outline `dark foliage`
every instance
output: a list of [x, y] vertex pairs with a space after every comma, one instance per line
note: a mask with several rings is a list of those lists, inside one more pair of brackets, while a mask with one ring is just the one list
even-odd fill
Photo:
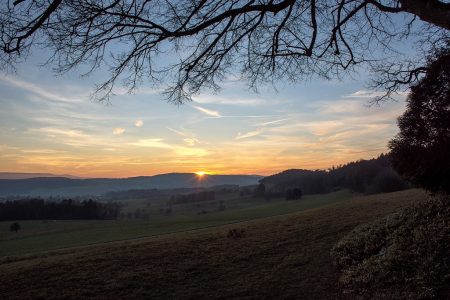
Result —
[[243, 229], [230, 229], [227, 234], [227, 237], [230, 238], [236, 239], [244, 237], [245, 233], [245, 230]]
[[153, 189], [128, 189], [130, 190], [119, 191], [109, 192], [105, 193], [105, 197], [109, 199], [117, 200], [128, 199], [133, 199], [152, 198], [160, 196], [164, 194], [163, 190]]
[[266, 191], [266, 187], [265, 187], [264, 183], [261, 182], [258, 186], [254, 189], [253, 194], [254, 197], [262, 197], [264, 196]]
[[286, 190], [286, 194], [285, 196], [286, 200], [297, 200], [302, 198], [302, 193], [301, 189], [297, 188], [293, 188], [295, 189], [290, 189]]
[[362, 299], [447, 299], [450, 295], [450, 199], [446, 196], [441, 196], [405, 209], [380, 220], [358, 227], [336, 244], [331, 253], [337, 265], [342, 271], [342, 275], [340, 279], [343, 289], [349, 299], [360, 297]]
[[398, 120], [400, 132], [389, 144], [391, 151], [393, 166], [404, 177], [415, 184], [433, 192], [443, 192], [450, 193], [450, 47], [438, 53], [437, 57], [429, 65], [427, 75], [416, 85], [411, 88], [411, 92], [408, 98], [407, 110]]
[[269, 176], [260, 181], [266, 185], [266, 192], [280, 192], [286, 195], [286, 191], [298, 188], [302, 191], [302, 194], [310, 194], [325, 193], [344, 188], [350, 189], [357, 192], [369, 194], [383, 192], [390, 192], [402, 190], [408, 187], [407, 183], [401, 179], [399, 175], [392, 169], [389, 155], [382, 154], [378, 158], [369, 160], [363, 160], [352, 162], [342, 166], [334, 167], [326, 171], [320, 170], [287, 170], [275, 175]]
[[215, 191], [202, 191], [202, 192], [186, 194], [176, 195], [171, 196], [168, 202], [169, 205], [177, 204], [181, 204], [199, 202], [210, 201], [215, 200]]
[[13, 232], [13, 231], [17, 233], [21, 228], [20, 224], [17, 222], [15, 222], [11, 224], [10, 227], [10, 231]]
[[115, 203], [102, 203], [91, 200], [79, 202], [71, 199], [55, 202], [45, 201], [42, 199], [26, 199], [0, 203], [0, 221], [11, 220], [30, 220], [53, 219], [116, 219], [120, 211], [120, 206]]

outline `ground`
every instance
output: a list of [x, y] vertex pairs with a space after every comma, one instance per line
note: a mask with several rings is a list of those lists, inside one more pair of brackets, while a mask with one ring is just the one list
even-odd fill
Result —
[[[0, 259], [0, 299], [87, 299], [209, 299], [252, 298], [261, 299], [290, 298], [327, 299], [339, 297], [338, 272], [330, 256], [330, 250], [336, 242], [356, 226], [371, 221], [426, 198], [423, 192], [414, 190], [363, 197], [354, 197], [334, 203], [289, 214], [252, 220], [223, 226], [117, 242], [22, 255], [4, 257]], [[239, 238], [226, 237], [230, 229], [238, 229], [243, 235]]]
[[[174, 205], [170, 216], [159, 215], [158, 201], [153, 201], [151, 206], [154, 210], [148, 220], [138, 219], [104, 220], [57, 220], [35, 221], [20, 221], [21, 229], [18, 233], [9, 231], [10, 222], [0, 222], [0, 256], [24, 254], [70, 247], [150, 236], [179, 232], [239, 222], [259, 218], [289, 213], [313, 208], [345, 200], [353, 196], [350, 191], [343, 190], [333, 193], [322, 195], [312, 195], [306, 196], [300, 201], [286, 201], [282, 198], [269, 200], [250, 197], [241, 197], [233, 195], [223, 199], [226, 207], [224, 211], [218, 211], [218, 201], [212, 201], [205, 203], [199, 203]], [[146, 208], [145, 201], [138, 198], [124, 201], [127, 205], [124, 209]], [[160, 205], [167, 206], [164, 201], [160, 199]], [[197, 214], [203, 210], [208, 212], [205, 214]]]

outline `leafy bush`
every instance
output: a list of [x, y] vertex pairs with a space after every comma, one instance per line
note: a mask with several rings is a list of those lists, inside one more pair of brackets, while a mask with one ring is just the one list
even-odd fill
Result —
[[372, 297], [376, 298], [415, 299], [446, 298], [450, 296], [450, 198], [446, 196], [439, 196], [401, 211], [369, 224], [358, 227], [336, 244], [331, 253], [337, 266], [341, 269], [342, 273], [340, 280], [344, 293], [365, 298]]
[[227, 237], [230, 238], [235, 238], [233, 239], [242, 238], [244, 236], [245, 232], [245, 230], [243, 229], [230, 229], [228, 232]]
[[10, 229], [11, 233], [13, 231], [17, 233], [18, 231], [18, 229], [19, 231], [21, 227], [19, 223], [17, 222], [15, 222], [10, 225]]

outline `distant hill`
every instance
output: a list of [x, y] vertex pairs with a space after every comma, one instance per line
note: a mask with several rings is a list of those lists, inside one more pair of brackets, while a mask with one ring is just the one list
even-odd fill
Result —
[[67, 174], [62, 175], [58, 175], [49, 173], [27, 173], [7, 172], [0, 172], [0, 179], [26, 179], [30, 178], [47, 177], [64, 177], [74, 179], [81, 179], [81, 177], [70, 175], [65, 175]]
[[391, 166], [389, 155], [381, 154], [378, 158], [367, 160], [361, 160], [352, 162], [325, 170], [313, 170], [291, 169], [264, 178], [260, 181], [266, 185], [266, 190], [284, 193], [287, 189], [300, 188], [304, 194], [311, 194], [324, 193], [345, 188], [361, 193], [368, 194], [391, 192], [405, 189], [411, 186], [399, 176]]
[[64, 177], [43, 177], [20, 179], [0, 179], [0, 196], [4, 197], [13, 195], [32, 196], [70, 196], [101, 195], [108, 192], [129, 190], [134, 189], [161, 189], [184, 188], [206, 187], [231, 184], [243, 186], [257, 184], [263, 176], [251, 175], [205, 175], [201, 178], [195, 174], [189, 173], [171, 173], [152, 176], [145, 176], [115, 179], [107, 178], [83, 179], [76, 179]]

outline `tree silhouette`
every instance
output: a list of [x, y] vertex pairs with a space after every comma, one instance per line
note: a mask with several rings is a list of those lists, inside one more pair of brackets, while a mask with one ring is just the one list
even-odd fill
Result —
[[[80, 66], [89, 66], [88, 74], [101, 66], [110, 66], [110, 77], [96, 88], [98, 100], [108, 98], [116, 82], [121, 79], [131, 91], [145, 79], [156, 85], [167, 77], [170, 84], [166, 91], [169, 100], [181, 103], [205, 88], [217, 89], [221, 81], [232, 72], [246, 79], [250, 87], [256, 88], [261, 84], [283, 79], [295, 81], [317, 76], [325, 78], [341, 77], [358, 65], [370, 67], [375, 74], [374, 86], [385, 89], [384, 97], [416, 81], [426, 72], [423, 53], [438, 48], [449, 35], [450, 23], [450, 3], [437, 0], [259, 0], [211, 0], [78, 0], [17, 0], [0, 2], [0, 45], [2, 49], [0, 59], [3, 67], [14, 67], [15, 63], [22, 61], [34, 46], [47, 49], [50, 53], [48, 63], [56, 64], [56, 71], [63, 73]], [[410, 55], [399, 58], [394, 42], [410, 38], [418, 40], [418, 49]], [[157, 59], [162, 53], [171, 53], [163, 59]]]
[[407, 110], [398, 120], [400, 132], [389, 144], [394, 168], [409, 181], [430, 191], [450, 193], [450, 71], [450, 48], [439, 51], [435, 57], [430, 58], [427, 74], [419, 83], [411, 87], [411, 92], [407, 101]]
[[15, 222], [11, 224], [10, 227], [10, 231], [13, 232], [13, 231], [17, 233], [20, 229], [21, 228], [19, 223], [17, 222]]
[[259, 183], [257, 187], [255, 188], [254, 193], [254, 197], [260, 197], [264, 196], [265, 192], [266, 192], [266, 188], [264, 183]]
[[303, 194], [301, 189], [299, 188], [295, 188], [291, 189], [287, 189], [285, 193], [285, 199], [288, 200], [297, 200], [302, 198]]

